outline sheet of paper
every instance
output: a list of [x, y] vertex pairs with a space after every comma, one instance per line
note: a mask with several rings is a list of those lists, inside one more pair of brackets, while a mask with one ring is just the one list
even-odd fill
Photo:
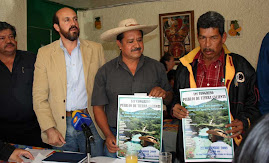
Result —
[[231, 123], [230, 111], [228, 93], [226, 87], [207, 87], [205, 88], [196, 88], [180, 89], [180, 95], [181, 105], [187, 109], [189, 113], [187, 117], [182, 119], [183, 143], [184, 150], [185, 162], [231, 162], [234, 154], [233, 147], [233, 141], [225, 131], [230, 130], [224, 125]]
[[25, 150], [29, 151], [34, 157], [35, 159], [33, 160], [27, 159], [23, 157], [20, 157], [23, 159], [24, 163], [41, 163], [43, 159], [44, 159], [49, 155], [54, 152], [54, 150], [44, 149], [32, 149], [26, 148]]
[[38, 153], [38, 154], [32, 162], [33, 163], [41, 163], [44, 158], [45, 160], [46, 156], [41, 155], [43, 154]]
[[40, 153], [42, 155], [47, 157], [48, 155], [55, 151], [56, 150], [48, 149], [31, 149], [27, 148], [24, 150], [30, 151], [28, 152], [32, 152], [30, 153], [35, 157]]
[[136, 151], [138, 154], [138, 159], [142, 161], [159, 162], [159, 153], [162, 147], [163, 117], [163, 107], [162, 98], [158, 97], [157, 99], [156, 97], [129, 95], [118, 95], [118, 103], [117, 140], [117, 144], [120, 149], [117, 153], [118, 157], [125, 158], [127, 151]]

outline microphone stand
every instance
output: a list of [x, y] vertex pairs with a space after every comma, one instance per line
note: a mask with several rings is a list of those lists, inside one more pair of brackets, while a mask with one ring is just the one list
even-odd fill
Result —
[[87, 137], [86, 138], [86, 147], [87, 157], [88, 163], [90, 163], [91, 153], [90, 139]]
[[88, 124], [83, 123], [81, 126], [81, 127], [83, 130], [86, 140], [86, 147], [87, 157], [88, 163], [90, 163], [91, 153], [91, 149], [90, 142], [92, 141], [94, 144], [94, 140], [93, 135], [90, 130], [90, 128], [86, 125]]

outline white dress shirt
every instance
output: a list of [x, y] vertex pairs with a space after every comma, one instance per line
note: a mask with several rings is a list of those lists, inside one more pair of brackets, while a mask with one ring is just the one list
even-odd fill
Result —
[[80, 109], [84, 109], [87, 108], [87, 93], [85, 83], [83, 65], [81, 53], [80, 48], [80, 42], [78, 38], [77, 46], [72, 50], [71, 55], [70, 55], [67, 50], [64, 46], [61, 39], [60, 40], [60, 47], [63, 49], [65, 57], [67, 78], [67, 88], [66, 107], [66, 111], [72, 111]]

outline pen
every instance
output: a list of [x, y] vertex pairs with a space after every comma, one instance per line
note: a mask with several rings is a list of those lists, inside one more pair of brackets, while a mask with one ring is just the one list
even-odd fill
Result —
[[23, 155], [22, 156], [23, 158], [28, 159], [29, 159], [29, 158]]
[[57, 152], [55, 151], [53, 151], [46, 156], [47, 157], [48, 157], [54, 154], [55, 153]]

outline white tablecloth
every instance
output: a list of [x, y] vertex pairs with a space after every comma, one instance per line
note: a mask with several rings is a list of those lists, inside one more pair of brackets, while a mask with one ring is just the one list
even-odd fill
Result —
[[[100, 163], [125, 163], [125, 159], [121, 159], [106, 157], [93, 157], [92, 159], [91, 157], [91, 162]], [[146, 162], [138, 161], [138, 163], [144, 163]]]
[[[21, 157], [25, 163], [42, 163], [41, 159], [42, 160], [47, 157], [45, 156], [53, 151], [54, 150], [47, 150], [31, 149], [25, 149], [29, 151], [30, 151], [35, 158], [35, 160], [31, 161], [33, 160], [26, 159]], [[91, 163], [121, 163], [125, 163], [125, 159], [113, 158], [102, 156], [98, 156], [100, 157], [92, 157], [90, 161], [91, 161]], [[144, 163], [146, 162], [138, 161], [138, 163]], [[87, 158], [86, 160], [82, 163], [87, 163]]]

